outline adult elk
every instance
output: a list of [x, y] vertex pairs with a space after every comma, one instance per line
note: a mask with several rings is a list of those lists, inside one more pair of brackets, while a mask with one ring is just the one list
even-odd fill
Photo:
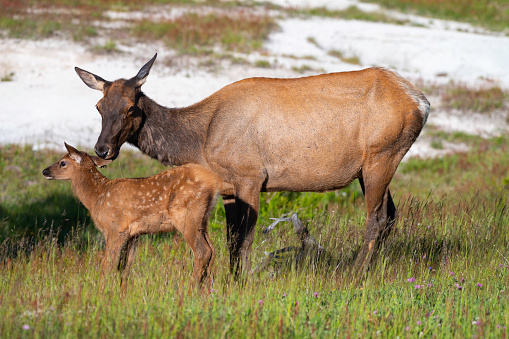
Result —
[[420, 133], [428, 117], [430, 105], [423, 93], [399, 75], [385, 68], [370, 68], [359, 71], [336, 73], [293, 79], [251, 78], [230, 84], [196, 104], [183, 108], [167, 108], [158, 104], [145, 95], [141, 89], [157, 56], [157, 53], [133, 78], [110, 81], [76, 67], [76, 72], [88, 87], [104, 92], [96, 106], [102, 117], [102, 130], [95, 148], [96, 153], [103, 159], [116, 159], [123, 143], [127, 142], [137, 147], [144, 153], [167, 165], [198, 163], [212, 170], [234, 188], [228, 193], [222, 191], [227, 219], [227, 237], [230, 254], [230, 269], [237, 272], [238, 265], [246, 272], [250, 267], [250, 253], [259, 207], [259, 193], [265, 191], [326, 191], [339, 189], [358, 179], [365, 195], [367, 214], [367, 227], [364, 242], [354, 264], [364, 271], [369, 263], [379, 235], [387, 236], [394, 221], [396, 210], [388, 186], [400, 162]]

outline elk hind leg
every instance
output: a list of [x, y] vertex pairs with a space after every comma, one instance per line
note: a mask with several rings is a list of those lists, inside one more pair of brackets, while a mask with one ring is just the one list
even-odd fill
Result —
[[191, 285], [195, 285], [200, 286], [206, 277], [211, 263], [214, 260], [215, 250], [210, 242], [206, 229], [198, 228], [189, 226], [185, 228], [184, 238], [191, 248], [194, 258], [194, 264]]
[[[390, 234], [394, 225], [396, 217], [396, 211], [397, 213], [396, 207], [394, 203], [389, 189], [387, 189], [387, 193], [384, 196], [383, 204], [382, 209], [386, 211], [387, 215], [387, 221], [384, 227], [380, 231], [380, 239], [383, 243]], [[364, 181], [362, 177], [358, 178], [363, 194], [366, 194], [365, 190]]]
[[[362, 274], [366, 273], [377, 244], [378, 237], [387, 229], [389, 220], [389, 202], [392, 202], [388, 186], [392, 177], [393, 171], [388, 172], [385, 170], [374, 168], [371, 171], [367, 170], [363, 170], [363, 178], [361, 182], [365, 195], [367, 214], [366, 227], [366, 231], [363, 244], [356, 258], [354, 266], [358, 273]], [[390, 208], [395, 211], [395, 207]]]
[[120, 259], [118, 268], [121, 273], [121, 287], [123, 292], [125, 293], [127, 288], [127, 282], [131, 267], [136, 251], [138, 240], [138, 235], [130, 238], [126, 243], [121, 251]]

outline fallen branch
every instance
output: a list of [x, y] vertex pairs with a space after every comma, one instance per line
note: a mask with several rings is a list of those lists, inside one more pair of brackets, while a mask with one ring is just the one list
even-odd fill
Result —
[[[301, 246], [291, 246], [280, 249], [270, 253], [266, 257], [262, 262], [253, 269], [253, 273], [259, 274], [263, 270], [273, 261], [288, 260], [295, 259], [297, 265], [302, 264], [307, 255], [311, 255], [314, 261], [320, 261], [327, 257], [327, 263], [330, 264], [334, 261], [337, 262], [337, 260], [328, 255], [325, 249], [315, 238], [311, 236], [307, 227], [298, 217], [296, 213], [293, 213], [291, 217], [271, 218], [274, 222], [265, 229], [262, 233], [267, 233], [274, 229], [277, 224], [281, 222], [291, 221], [293, 225], [295, 233], [301, 242]], [[285, 254], [290, 254], [290, 256], [283, 255]]]

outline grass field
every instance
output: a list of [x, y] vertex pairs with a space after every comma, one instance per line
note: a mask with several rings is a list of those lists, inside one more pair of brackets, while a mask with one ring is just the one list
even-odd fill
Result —
[[[357, 183], [341, 191], [323, 194], [303, 194], [289, 193], [263, 194], [259, 223], [253, 247], [253, 265], [259, 264], [268, 252], [299, 243], [290, 225], [281, 224], [266, 236], [260, 231], [271, 222], [268, 218], [296, 211], [307, 224], [311, 233], [334, 258], [332, 266], [315, 261], [311, 256], [304, 265], [296, 267], [291, 258], [275, 262], [259, 274], [250, 276], [244, 284], [232, 281], [229, 273], [223, 210], [220, 202], [211, 219], [211, 236], [218, 253], [214, 270], [216, 278], [201, 291], [188, 290], [192, 263], [190, 251], [178, 235], [147, 236], [141, 241], [125, 297], [121, 296], [117, 278], [111, 277], [102, 293], [98, 291], [99, 266], [103, 243], [101, 235], [94, 229], [86, 210], [73, 198], [69, 182], [46, 181], [39, 172], [63, 154], [47, 151], [34, 152], [30, 147], [1, 146], [1, 195], [0, 213], [2, 246], [0, 252], [0, 333], [5, 337], [161, 337], [282, 337], [505, 337], [509, 319], [508, 301], [509, 269], [508, 195], [509, 137], [487, 140], [463, 134], [436, 133], [437, 137], [465, 142], [472, 148], [470, 152], [431, 160], [413, 159], [401, 165], [391, 185], [399, 211], [396, 228], [380, 250], [366, 278], [358, 282], [350, 273], [351, 261], [360, 247], [364, 228], [365, 212], [362, 194]], [[119, 159], [103, 171], [109, 178], [151, 175], [163, 169], [157, 162], [125, 150]]]
[[[108, 277], [103, 291], [99, 289], [99, 267], [104, 244], [102, 236], [94, 227], [87, 210], [73, 197], [69, 182], [46, 181], [40, 172], [64, 154], [48, 150], [33, 151], [32, 146], [0, 145], [0, 336], [7, 338], [44, 337], [83, 338], [165, 337], [256, 338], [353, 338], [377, 337], [386, 338], [459, 338], [472, 337], [505, 338], [509, 324], [509, 233], [508, 228], [509, 136], [486, 139], [461, 133], [448, 133], [426, 126], [438, 148], [444, 141], [469, 145], [470, 151], [435, 159], [411, 159], [400, 166], [390, 187], [399, 210], [394, 231], [379, 250], [366, 277], [358, 281], [350, 271], [352, 261], [361, 245], [366, 214], [362, 193], [357, 182], [340, 191], [321, 194], [280, 192], [263, 194], [252, 256], [254, 268], [262, 262], [268, 253], [287, 246], [300, 245], [290, 224], [280, 224], [268, 235], [261, 230], [272, 222], [269, 218], [295, 212], [306, 223], [311, 233], [327, 250], [328, 262], [318, 261], [311, 255], [299, 266], [292, 257], [281, 258], [243, 282], [233, 282], [228, 269], [229, 258], [226, 243], [224, 211], [220, 200], [210, 219], [210, 233], [217, 252], [213, 278], [200, 292], [190, 288], [189, 280], [192, 269], [191, 251], [178, 235], [145, 236], [141, 239], [125, 297], [120, 292], [117, 276]], [[81, 42], [102, 33], [91, 22], [109, 20], [103, 14], [108, 10], [135, 10], [148, 3], [140, 0], [82, 0], [20, 1], [0, 0], [0, 29], [9, 37], [41, 39], [59, 33]], [[183, 53], [198, 53], [217, 45], [229, 50], [246, 52], [259, 48], [269, 31], [277, 27], [273, 19], [263, 16], [248, 16], [230, 20], [218, 14], [203, 17], [190, 14], [172, 22], [136, 22], [127, 33], [131, 38], [164, 40], [167, 45]], [[417, 13], [468, 22], [499, 30], [507, 29], [507, 1], [460, 1], [400, 0], [376, 2]], [[441, 92], [443, 107], [473, 111], [490, 111], [507, 107], [508, 94], [499, 88], [468, 88], [462, 84], [452, 84]], [[123, 150], [120, 157], [102, 172], [110, 178], [148, 176], [164, 169], [157, 162], [133, 152]], [[384, 15], [367, 15], [351, 9], [345, 12], [317, 11], [300, 14], [347, 17], [373, 21], [389, 21]], [[116, 32], [107, 32], [112, 37], [100, 50], [116, 50]], [[152, 4], [175, 3], [194, 6], [194, 1], [152, 0]], [[221, 7], [232, 5], [217, 1], [206, 1], [207, 5]], [[62, 10], [58, 16], [45, 9]]]

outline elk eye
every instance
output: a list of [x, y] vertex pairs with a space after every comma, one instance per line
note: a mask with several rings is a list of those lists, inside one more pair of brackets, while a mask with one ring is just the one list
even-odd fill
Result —
[[66, 162], [65, 161], [61, 161], [60, 164], [61, 167], [65, 167], [66, 166]]

